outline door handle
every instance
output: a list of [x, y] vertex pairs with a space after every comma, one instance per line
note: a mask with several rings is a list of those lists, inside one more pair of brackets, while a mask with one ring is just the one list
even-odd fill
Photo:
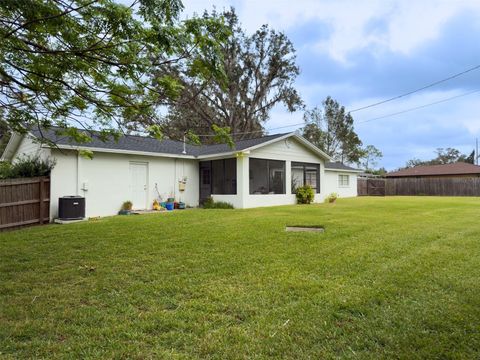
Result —
[[147, 190], [147, 186], [145, 184], [144, 186], [144, 190]]

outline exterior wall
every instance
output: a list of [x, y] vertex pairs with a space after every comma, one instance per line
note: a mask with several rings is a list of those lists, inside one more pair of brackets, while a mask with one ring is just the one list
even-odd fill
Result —
[[[198, 174], [198, 161], [194, 160], [131, 155], [95, 152], [92, 160], [79, 156], [76, 151], [66, 151], [52, 150], [57, 163], [51, 174], [51, 218], [58, 217], [58, 197], [72, 195], [78, 195], [86, 197], [86, 217], [115, 215], [124, 201], [130, 200], [130, 162], [143, 162], [148, 164], [147, 204], [148, 208], [152, 207], [153, 200], [159, 198], [154, 186], [157, 185], [160, 195], [165, 201], [167, 197], [174, 196], [176, 200], [185, 202], [187, 206], [198, 206], [199, 193]], [[188, 177], [185, 192], [178, 191], [178, 182], [183, 176]]]
[[[290, 138], [286, 141], [282, 140], [260, 148], [253, 150], [249, 153], [237, 158], [237, 195], [213, 195], [214, 201], [226, 201], [238, 208], [249, 208], [266, 206], [287, 205], [296, 203], [295, 195], [291, 191], [291, 162], [302, 162], [320, 164], [320, 193], [315, 194], [315, 202], [323, 202], [324, 198], [330, 192], [326, 188], [324, 165], [324, 159], [320, 157], [295, 139]], [[249, 158], [259, 158], [285, 161], [285, 178], [286, 194], [263, 194], [255, 195], [249, 193]]]
[[[327, 195], [331, 193], [337, 193], [341, 198], [348, 197], [357, 197], [357, 173], [353, 172], [347, 172], [327, 170], [325, 171], [325, 175]], [[339, 186], [339, 182], [338, 177], [340, 175], [349, 175], [349, 186], [347, 187], [343, 186]]]
[[45, 159], [49, 157], [51, 153], [50, 149], [46, 148], [42, 148], [40, 143], [35, 142], [29, 135], [25, 135], [21, 141], [12, 158], [15, 163], [15, 160], [25, 156], [32, 157], [38, 156], [41, 158]]

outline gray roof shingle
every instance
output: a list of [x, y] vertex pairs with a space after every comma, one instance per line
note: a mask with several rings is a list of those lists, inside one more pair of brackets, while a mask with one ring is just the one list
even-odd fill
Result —
[[[88, 134], [92, 137], [92, 141], [84, 144], [79, 144], [68, 137], [63, 135], [58, 135], [55, 127], [47, 130], [32, 130], [31, 133], [39, 139], [43, 138], [58, 145], [64, 145], [79, 146], [89, 148], [135, 151], [176, 155], [183, 155], [184, 146], [183, 142], [174, 140], [164, 139], [160, 141], [154, 138], [150, 137], [134, 135], [127, 135], [120, 137], [118, 141], [111, 139], [104, 141], [94, 134]], [[230, 148], [227, 144], [199, 145], [194, 145], [186, 144], [186, 155], [194, 156], [207, 155], [212, 155], [235, 151], [240, 151], [269, 141], [287, 134], [276, 134], [257, 138], [237, 141], [234, 149]]]

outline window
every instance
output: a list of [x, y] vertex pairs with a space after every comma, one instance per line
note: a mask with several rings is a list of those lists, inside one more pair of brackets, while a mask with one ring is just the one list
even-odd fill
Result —
[[250, 181], [249, 186], [249, 194], [285, 194], [285, 162], [283, 161], [249, 158], [249, 177]]
[[236, 186], [236, 158], [224, 159], [205, 162], [201, 162], [201, 168], [203, 165], [203, 171], [201, 171], [201, 185], [206, 186], [211, 185], [211, 194], [216, 194], [220, 195], [225, 194], [236, 194], [237, 191]]
[[320, 165], [318, 164], [301, 163], [297, 162], [292, 162], [291, 170], [292, 176], [292, 183], [291, 185], [292, 189], [292, 193], [295, 193], [296, 189], [301, 186], [308, 185], [312, 187], [316, 193], [320, 193]]
[[339, 185], [339, 187], [349, 187], [349, 175], [338, 175]]

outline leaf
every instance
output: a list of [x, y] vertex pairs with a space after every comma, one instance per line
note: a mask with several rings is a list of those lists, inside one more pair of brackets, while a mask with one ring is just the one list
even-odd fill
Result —
[[92, 160], [94, 158], [94, 154], [93, 151], [85, 149], [81, 150], [79, 150], [79, 155], [84, 158], [87, 159]]
[[231, 135], [231, 131], [230, 127], [220, 127], [214, 124], [213, 123], [212, 128], [212, 129], [215, 134], [216, 135], [212, 138], [217, 143], [226, 143], [229, 147], [233, 149], [235, 146], [235, 144]]

